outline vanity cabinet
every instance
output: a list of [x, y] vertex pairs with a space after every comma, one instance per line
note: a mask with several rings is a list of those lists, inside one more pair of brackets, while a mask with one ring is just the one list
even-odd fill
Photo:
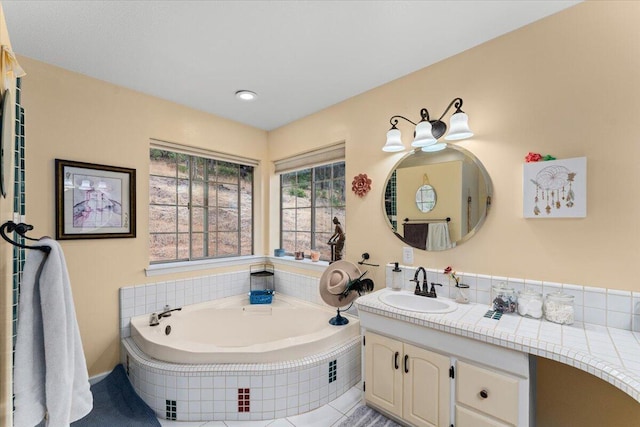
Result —
[[416, 427], [450, 427], [450, 380], [449, 376], [450, 358], [407, 343], [367, 331], [365, 338], [365, 398], [368, 403], [387, 413], [405, 421]]
[[535, 427], [535, 360], [526, 353], [509, 349], [386, 316], [382, 310], [375, 313], [359, 309], [360, 320], [365, 341], [363, 356], [363, 374], [366, 403], [410, 426], [481, 427]]

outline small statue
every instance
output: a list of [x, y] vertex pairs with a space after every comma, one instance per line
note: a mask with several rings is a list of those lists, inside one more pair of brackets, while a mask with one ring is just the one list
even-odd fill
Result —
[[331, 246], [331, 262], [337, 261], [342, 259], [342, 253], [344, 246], [345, 234], [337, 217], [333, 217], [333, 222], [335, 225], [335, 231], [327, 243]]

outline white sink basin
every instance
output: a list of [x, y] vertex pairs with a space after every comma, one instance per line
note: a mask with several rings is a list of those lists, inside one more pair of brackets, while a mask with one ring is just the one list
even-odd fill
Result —
[[446, 313], [454, 311], [457, 309], [457, 304], [450, 300], [420, 296], [405, 292], [389, 292], [383, 294], [379, 297], [380, 301], [390, 306], [400, 309], [410, 311], [426, 313]]

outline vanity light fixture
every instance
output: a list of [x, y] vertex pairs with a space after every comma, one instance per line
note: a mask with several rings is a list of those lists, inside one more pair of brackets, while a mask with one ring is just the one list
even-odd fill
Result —
[[253, 101], [257, 98], [257, 94], [255, 92], [247, 90], [240, 90], [236, 92], [235, 93], [236, 98], [242, 101]]
[[437, 143], [432, 145], [421, 147], [421, 151], [426, 152], [435, 152], [443, 150], [447, 147], [447, 143], [443, 142], [442, 142]]
[[405, 148], [402, 142], [400, 130], [395, 126], [399, 123], [399, 119], [403, 119], [415, 125], [414, 139], [410, 146], [416, 148], [420, 148], [424, 151], [438, 151], [446, 148], [446, 142], [438, 143], [438, 139], [445, 134], [447, 130], [447, 126], [442, 120], [444, 116], [448, 113], [453, 105], [456, 109], [450, 119], [450, 125], [449, 132], [445, 135], [444, 139], [449, 140], [459, 140], [471, 137], [473, 134], [469, 128], [468, 123], [468, 115], [461, 110], [463, 102], [462, 98], [455, 98], [451, 102], [441, 116], [437, 119], [431, 120], [427, 109], [423, 108], [420, 112], [421, 118], [420, 122], [416, 123], [406, 117], [399, 115], [395, 115], [390, 118], [391, 129], [387, 132], [387, 140], [382, 150], [386, 152], [396, 152], [403, 151]]

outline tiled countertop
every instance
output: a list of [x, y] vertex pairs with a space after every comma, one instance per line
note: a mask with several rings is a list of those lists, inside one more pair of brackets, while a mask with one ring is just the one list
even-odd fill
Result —
[[631, 331], [577, 322], [572, 325], [560, 325], [543, 320], [530, 319], [514, 314], [505, 314], [498, 320], [484, 318], [489, 306], [482, 304], [460, 304], [455, 311], [444, 314], [428, 314], [397, 309], [381, 302], [378, 297], [383, 293], [394, 291], [384, 289], [358, 298], [356, 303], [359, 310], [422, 326], [554, 360], [582, 370], [598, 377], [618, 388], [640, 403], [640, 333]]

